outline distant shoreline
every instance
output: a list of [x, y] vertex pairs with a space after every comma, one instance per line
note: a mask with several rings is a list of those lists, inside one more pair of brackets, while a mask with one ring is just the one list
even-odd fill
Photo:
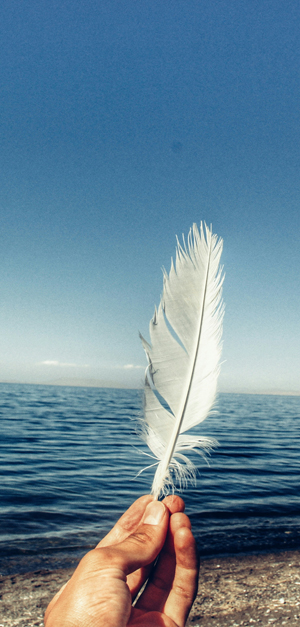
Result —
[[[1, 380], [0, 384], [17, 385], [39, 386], [60, 387], [90, 388], [97, 389], [124, 389], [141, 391], [143, 387], [119, 385], [114, 382], [110, 382], [93, 380], [79, 381], [75, 379], [64, 379], [45, 382], [33, 382], [11, 381]], [[300, 396], [300, 391], [269, 390], [259, 391], [247, 391], [243, 390], [235, 391], [227, 391], [219, 390], [219, 394], [249, 395], [266, 396], [292, 396], [296, 397]]]

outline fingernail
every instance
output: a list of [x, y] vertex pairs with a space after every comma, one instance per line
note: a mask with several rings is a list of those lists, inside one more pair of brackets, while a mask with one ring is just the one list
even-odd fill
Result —
[[158, 525], [162, 520], [165, 514], [165, 507], [163, 503], [159, 501], [154, 501], [147, 505], [145, 512], [143, 523], [153, 525]]

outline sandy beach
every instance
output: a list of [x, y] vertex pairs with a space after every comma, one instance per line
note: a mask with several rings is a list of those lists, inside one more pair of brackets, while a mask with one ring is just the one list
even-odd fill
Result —
[[[209, 559], [202, 561], [199, 580], [199, 591], [187, 623], [188, 627], [225, 627], [285, 625], [292, 627], [299, 627], [300, 621], [300, 550], [277, 553]], [[0, 578], [0, 627], [30, 627], [43, 625], [43, 615], [48, 603], [60, 587], [71, 575], [74, 569], [60, 569], [55, 571], [39, 571], [16, 575], [12, 575]]]

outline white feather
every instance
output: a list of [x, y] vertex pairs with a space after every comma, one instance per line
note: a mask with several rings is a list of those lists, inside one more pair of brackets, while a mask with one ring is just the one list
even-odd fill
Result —
[[144, 424], [144, 437], [158, 464], [153, 483], [152, 492], [156, 498], [174, 488], [172, 473], [184, 485], [188, 479], [195, 479], [195, 467], [185, 454], [189, 451], [209, 451], [216, 442], [209, 438], [184, 434], [190, 429], [204, 420], [212, 408], [215, 398], [221, 351], [222, 322], [224, 309], [221, 298], [223, 278], [220, 260], [222, 249], [222, 240], [217, 238], [206, 225], [201, 223], [200, 233], [195, 223], [190, 231], [187, 246], [184, 241], [182, 247], [177, 240], [176, 262], [175, 268], [172, 261], [169, 276], [164, 270], [164, 281], [162, 297], [159, 306], [150, 322], [150, 344], [141, 336], [142, 341], [148, 360], [145, 381]]

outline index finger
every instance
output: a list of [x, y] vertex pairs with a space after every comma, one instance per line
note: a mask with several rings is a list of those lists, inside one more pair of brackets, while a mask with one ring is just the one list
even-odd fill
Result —
[[149, 611], [154, 608], [156, 611], [163, 612], [164, 607], [173, 585], [176, 566], [176, 556], [174, 542], [175, 535], [178, 529], [186, 527], [190, 530], [192, 526], [189, 519], [184, 513], [177, 513], [171, 516], [168, 537], [160, 554], [158, 562], [148, 581], [147, 586], [137, 602], [136, 607], [145, 611]]
[[188, 527], [183, 527], [175, 531], [174, 542], [176, 557], [176, 564], [174, 580], [168, 597], [164, 607], [164, 613], [180, 627], [184, 627], [193, 602], [197, 593], [199, 568], [199, 559], [195, 540], [191, 531]]

